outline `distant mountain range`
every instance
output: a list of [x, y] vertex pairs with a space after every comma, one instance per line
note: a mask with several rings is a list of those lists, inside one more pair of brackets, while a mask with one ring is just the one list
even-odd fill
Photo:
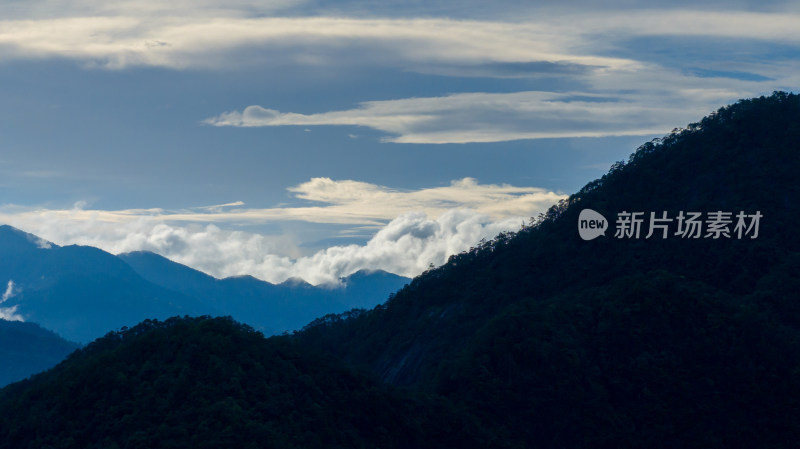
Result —
[[297, 330], [318, 316], [358, 308], [368, 308], [385, 301], [389, 294], [403, 286], [409, 279], [380, 271], [356, 273], [341, 280], [342, 285], [337, 287], [313, 286], [301, 281], [291, 281], [276, 285], [247, 276], [218, 279], [150, 252], [135, 252], [116, 256], [92, 247], [72, 245], [62, 247], [9, 226], [0, 226], [0, 281], [9, 294], [0, 307], [13, 308], [26, 321], [37, 323], [69, 340], [85, 343], [124, 326], [132, 326], [145, 319], [165, 318], [177, 315], [195, 315], [230, 316], [268, 334]]

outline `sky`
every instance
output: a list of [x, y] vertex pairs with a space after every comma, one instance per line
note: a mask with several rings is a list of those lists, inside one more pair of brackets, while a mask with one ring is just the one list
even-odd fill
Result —
[[276, 1], [14, 0], [0, 3], [0, 220], [57, 244], [93, 245], [113, 253], [148, 249], [218, 277], [248, 274], [274, 283], [297, 277], [314, 284], [331, 283], [360, 269], [380, 269], [410, 277], [504, 231], [514, 231], [554, 203], [606, 172], [613, 162], [626, 159], [639, 145], [693, 122], [728, 103], [781, 90], [797, 92], [800, 81], [800, 4], [780, 1], [571, 1], [546, 2], [502, 1]]

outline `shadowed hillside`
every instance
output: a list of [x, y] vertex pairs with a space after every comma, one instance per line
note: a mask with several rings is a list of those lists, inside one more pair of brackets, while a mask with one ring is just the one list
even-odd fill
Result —
[[[534, 220], [531, 226], [516, 234], [504, 234], [452, 259], [445, 265], [421, 275], [382, 306], [366, 313], [324, 317], [308, 327], [296, 338], [374, 372], [386, 381], [440, 394], [468, 408], [527, 447], [787, 447], [800, 436], [800, 377], [798, 282], [800, 247], [796, 224], [800, 222], [800, 182], [800, 96], [776, 92], [772, 97], [740, 101], [661, 139], [643, 145], [625, 162], [615, 163], [610, 172]], [[685, 238], [672, 234], [667, 238], [631, 238], [614, 238], [617, 214], [625, 211], [653, 212], [675, 218], [681, 211], [762, 213], [758, 238]], [[586, 242], [578, 236], [578, 215], [585, 207], [602, 213], [612, 228], [602, 237]]]
[[284, 337], [264, 338], [260, 333], [227, 318], [172, 318], [165, 322], [147, 321], [131, 329], [109, 334], [88, 345], [52, 370], [0, 391], [0, 408], [5, 416], [0, 424], [0, 447], [17, 449], [55, 447], [106, 448], [218, 448], [231, 447], [254, 448], [345, 448], [466, 447], [472, 444], [490, 445], [468, 416], [459, 414], [443, 399], [422, 396], [408, 397], [348, 368], [336, 360], [306, 351]]

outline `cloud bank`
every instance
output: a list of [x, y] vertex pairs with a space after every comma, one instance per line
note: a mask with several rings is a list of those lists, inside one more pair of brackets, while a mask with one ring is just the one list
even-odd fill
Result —
[[[316, 178], [288, 189], [298, 201], [323, 204], [319, 206], [303, 206], [266, 209], [244, 209], [241, 202], [177, 211], [146, 209], [118, 211], [86, 210], [81, 204], [71, 210], [33, 209], [14, 206], [0, 207], [0, 220], [58, 244], [79, 244], [95, 246], [114, 253], [142, 250], [151, 251], [218, 277], [249, 274], [276, 284], [291, 278], [301, 278], [313, 284], [334, 283], [340, 278], [362, 269], [379, 269], [410, 277], [422, 273], [430, 264], [441, 265], [451, 255], [468, 249], [484, 238], [489, 239], [501, 232], [518, 230], [524, 221], [544, 210], [565, 196], [539, 188], [481, 184], [470, 178], [454, 181], [447, 186], [405, 191], [352, 180], [336, 181], [326, 178]], [[348, 224], [342, 233], [370, 231], [371, 237], [364, 245], [357, 244], [333, 246], [305, 256], [292, 236], [263, 234], [236, 229], [239, 224], [267, 223], [275, 221]]]

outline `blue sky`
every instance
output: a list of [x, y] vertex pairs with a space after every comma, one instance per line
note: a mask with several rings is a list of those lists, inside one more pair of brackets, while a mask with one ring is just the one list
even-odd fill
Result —
[[518, 229], [520, 223], [605, 172], [612, 162], [626, 158], [638, 145], [691, 122], [730, 102], [779, 90], [796, 91], [800, 80], [800, 10], [795, 2], [538, 2], [413, 2], [213, 1], [31, 1], [0, 4], [0, 220], [60, 244], [91, 244], [115, 253], [148, 249], [218, 276], [249, 274], [274, 282], [297, 276], [314, 283], [329, 282], [363, 268], [378, 268], [410, 276], [500, 231]]

